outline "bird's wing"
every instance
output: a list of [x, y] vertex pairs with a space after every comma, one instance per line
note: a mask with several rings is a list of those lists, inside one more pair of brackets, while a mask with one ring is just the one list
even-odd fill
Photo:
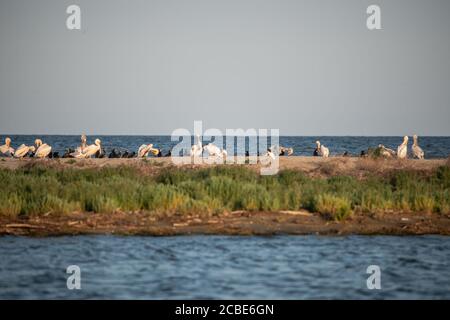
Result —
[[37, 157], [46, 157], [51, 151], [52, 150], [51, 146], [47, 145], [48, 144], [43, 144], [37, 149], [36, 154]]
[[98, 147], [95, 145], [91, 145], [87, 147], [83, 150], [83, 154], [85, 157], [89, 157], [93, 155], [98, 151]]
[[25, 156], [28, 152], [29, 151], [29, 147], [25, 146], [26, 145], [21, 145], [16, 151], [14, 154], [15, 157], [21, 157]]

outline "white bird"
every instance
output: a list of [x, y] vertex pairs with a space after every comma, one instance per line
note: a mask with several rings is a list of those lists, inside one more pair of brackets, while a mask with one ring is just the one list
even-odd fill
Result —
[[276, 157], [274, 153], [270, 150], [267, 150], [269, 151], [265, 154], [272, 160], [275, 160]]
[[0, 147], [0, 153], [4, 155], [11, 156], [13, 156], [14, 152], [14, 150], [11, 146], [11, 139], [8, 137], [6, 137], [5, 140], [5, 144], [1, 146]]
[[154, 155], [158, 155], [159, 151], [160, 153], [159, 149], [153, 148], [153, 144], [150, 144], [146, 145], [144, 144], [140, 146], [138, 150], [138, 157], [142, 158], [147, 157], [149, 152], [150, 152]]
[[414, 135], [413, 138], [413, 144], [412, 148], [413, 156], [416, 158], [420, 159], [424, 159], [424, 151], [423, 151], [418, 144], [418, 139], [417, 135]]
[[277, 145], [272, 145], [269, 149], [272, 153], [277, 154], [280, 156], [285, 156], [285, 155], [289, 156], [293, 154], [294, 151], [293, 148], [290, 148]]
[[72, 154], [82, 154], [84, 150], [87, 146], [87, 138], [85, 134], [82, 134], [81, 137], [81, 142], [80, 146], [76, 148], [75, 152]]
[[23, 144], [16, 149], [14, 156], [16, 158], [22, 158], [26, 156], [29, 152], [33, 152], [36, 150], [34, 146], [27, 146]]
[[80, 147], [81, 151], [83, 151], [85, 147], [86, 149], [87, 145], [87, 138], [85, 134], [82, 134], [81, 137], [81, 143]]
[[101, 143], [100, 139], [96, 139], [94, 144], [92, 145], [90, 145], [84, 148], [82, 152], [78, 152], [80, 151], [77, 149], [78, 150], [70, 155], [76, 158], [86, 158], [90, 157], [94, 155], [98, 152], [101, 151]]
[[221, 149], [217, 146], [211, 143], [209, 143], [209, 144], [203, 147], [203, 150], [208, 152], [208, 156], [212, 156], [224, 158], [227, 156], [227, 151], [223, 149]]
[[407, 158], [407, 150], [408, 136], [404, 136], [404, 139], [401, 145], [398, 146], [397, 151], [397, 156], [399, 159], [403, 159]]
[[290, 148], [284, 147], [281, 146], [280, 148], [280, 152], [279, 155], [282, 156], [286, 155], [288, 156], [292, 155], [294, 151], [293, 148], [289, 147]]
[[147, 144], [142, 144], [139, 148], [137, 153], [137, 157], [142, 158], [147, 156], [149, 152], [149, 147], [150, 149], [153, 145], [152, 144], [146, 145]]
[[37, 139], [36, 138], [35, 143], [36, 148], [35, 157], [39, 158], [43, 158], [47, 157], [50, 153], [52, 149], [52, 147], [47, 144], [43, 144], [42, 141], [43, 140]]
[[395, 156], [397, 156], [396, 155], [395, 151], [389, 148], [388, 148], [381, 144], [379, 144], [378, 147], [380, 150], [380, 155], [386, 158], [391, 158]]
[[327, 158], [329, 155], [329, 149], [323, 145], [321, 145], [320, 141], [316, 141], [317, 149], [318, 150], [319, 150], [321, 156], [325, 158]]
[[271, 148], [269, 148], [266, 153], [261, 156], [260, 157], [260, 163], [264, 165], [268, 165], [269, 164], [274, 160], [276, 159], [276, 157], [274, 151], [273, 153]]
[[190, 152], [190, 156], [199, 157], [202, 155], [203, 148], [202, 147], [202, 143], [199, 135], [197, 135], [197, 144], [193, 145], [191, 148]]

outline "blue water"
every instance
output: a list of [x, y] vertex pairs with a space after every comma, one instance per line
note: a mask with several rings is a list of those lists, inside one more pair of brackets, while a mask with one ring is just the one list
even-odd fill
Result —
[[[7, 237], [0, 237], [0, 299], [56, 298], [71, 299], [91, 298], [156, 299], [247, 299], [302, 299], [321, 298], [365, 299], [369, 298], [384, 299], [444, 299], [450, 299], [450, 238], [438, 236], [359, 236], [337, 237], [300, 236], [249, 237], [230, 236], [131, 237], [107, 236], [85, 236], [46, 238]], [[66, 286], [66, 268], [70, 265], [78, 265], [81, 269], [81, 290], [68, 290]], [[381, 269], [381, 290], [368, 290], [366, 283], [367, 277], [366, 270], [369, 265], [378, 265]]]
[[[368, 147], [376, 147], [380, 143], [395, 150], [402, 141], [403, 137], [390, 137], [386, 136], [378, 137], [369, 137], [343, 136], [335, 137], [331, 136], [319, 137], [309, 136], [305, 137], [291, 136], [282, 136], [280, 139], [280, 145], [294, 148], [294, 155], [308, 156], [312, 154], [315, 147], [315, 141], [320, 140], [322, 144], [329, 147], [331, 155], [337, 155], [342, 154], [346, 151], [354, 155], [359, 155], [362, 150], [367, 150]], [[114, 147], [122, 150], [137, 151], [140, 145], [144, 144], [152, 143], [158, 148], [162, 149], [164, 155], [174, 146], [179, 142], [172, 142], [170, 136], [88, 136], [88, 143], [92, 144], [96, 138], [101, 138], [103, 147], [108, 155]], [[53, 151], [57, 151], [62, 155], [67, 147], [76, 148], [80, 143], [80, 136], [54, 135], [43, 136], [19, 135], [11, 135], [13, 148], [23, 143], [29, 145], [33, 144], [35, 139], [39, 137], [46, 143], [50, 144], [53, 147]], [[419, 143], [424, 151], [427, 158], [447, 158], [450, 154], [450, 137], [419, 137]], [[6, 135], [0, 135], [0, 144], [2, 144]], [[228, 146], [227, 150], [230, 155], [233, 151], [232, 148]], [[203, 137], [203, 143], [211, 142]], [[413, 145], [411, 140], [409, 146]], [[272, 145], [269, 140], [268, 145]]]

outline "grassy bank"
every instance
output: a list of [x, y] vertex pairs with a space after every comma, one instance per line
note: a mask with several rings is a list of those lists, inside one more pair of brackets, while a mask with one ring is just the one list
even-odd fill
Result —
[[442, 166], [430, 174], [422, 174], [418, 172], [400, 171], [386, 177], [375, 176], [363, 179], [345, 176], [326, 178], [310, 178], [295, 170], [285, 170], [274, 176], [261, 176], [253, 170], [237, 166], [227, 166], [199, 169], [171, 168], [163, 169], [155, 175], [144, 175], [136, 168], [123, 166], [115, 168], [87, 169], [22, 168], [15, 170], [0, 169], [1, 190], [0, 194], [0, 215], [14, 217], [23, 215], [63, 214], [76, 211], [107, 213], [121, 210], [126, 212], [145, 211], [170, 215], [192, 213], [203, 215], [213, 215], [235, 210], [264, 211], [294, 210], [305, 209], [312, 212], [317, 212], [330, 219], [341, 220], [352, 214], [397, 211], [405, 212], [450, 213], [450, 167]]

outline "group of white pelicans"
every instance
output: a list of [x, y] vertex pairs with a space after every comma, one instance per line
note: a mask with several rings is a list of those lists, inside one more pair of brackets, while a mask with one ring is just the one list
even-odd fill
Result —
[[[45, 143], [43, 143], [41, 139], [36, 139], [34, 145], [29, 146], [24, 144], [20, 145], [15, 151], [11, 144], [11, 139], [7, 137], [4, 145], [0, 146], [0, 154], [17, 158], [23, 158], [27, 156], [32, 156], [38, 158], [46, 158], [50, 156], [52, 152], [52, 147]], [[87, 158], [91, 157], [100, 152], [101, 148], [101, 141], [98, 139], [95, 140], [94, 144], [87, 146], [87, 139], [86, 135], [81, 135], [81, 144], [72, 154], [71, 152], [71, 157], [76, 158]]]
[[[408, 158], [408, 145], [409, 137], [404, 135], [403, 141], [397, 148], [397, 152], [392, 149], [388, 148], [381, 144], [380, 143], [376, 149], [381, 157], [386, 158], [393, 158], [404, 159]], [[418, 143], [418, 136], [413, 134], [412, 154], [413, 158], [422, 159], [426, 158], [424, 152]], [[330, 152], [328, 148], [321, 144], [320, 141], [316, 141], [316, 148], [314, 152], [315, 156], [329, 157]], [[360, 156], [366, 156], [367, 154], [363, 151]]]
[[[8, 136], [5, 140], [5, 144], [0, 146], [0, 155], [18, 158], [23, 158], [26, 156], [31, 156], [37, 158], [45, 158], [52, 157], [52, 147], [44, 142], [40, 139], [36, 139], [34, 145], [30, 146], [22, 144], [15, 151], [11, 146], [11, 140]], [[81, 137], [81, 145], [67, 154], [67, 157], [76, 158], [81, 158], [102, 157], [103, 151], [100, 139], [96, 139], [93, 145], [87, 145], [87, 137], [83, 134]], [[228, 152], [211, 143], [203, 146], [199, 135], [197, 137], [197, 143], [192, 146], [190, 152], [190, 157], [202, 157], [204, 152], [208, 153], [208, 157], [215, 157], [226, 158]], [[408, 157], [408, 136], [405, 136], [402, 143], [398, 146], [397, 151], [388, 148], [380, 144], [378, 148], [381, 157], [388, 158], [395, 158], [404, 159]], [[286, 155], [288, 156], [293, 154], [293, 148], [288, 148], [280, 146], [271, 146], [263, 156], [270, 159], [275, 159], [277, 153], [279, 156]], [[137, 152], [137, 158], [144, 158], [151, 154], [155, 156], [161, 156], [161, 150], [153, 147], [153, 144], [142, 144]], [[424, 152], [418, 144], [417, 134], [413, 136], [412, 154], [414, 158], [424, 159]], [[316, 148], [313, 154], [314, 156], [329, 157], [330, 153], [329, 149], [318, 141], [316, 141]]]
[[[406, 159], [408, 156], [408, 140], [409, 140], [408, 136], [404, 136], [403, 142], [397, 147], [397, 152], [384, 146], [380, 144], [378, 147], [380, 151], [381, 156], [388, 158], [396, 157], [400, 159]], [[418, 136], [413, 134], [412, 154], [413, 158], [422, 159], [426, 158], [424, 152], [418, 143]]]

